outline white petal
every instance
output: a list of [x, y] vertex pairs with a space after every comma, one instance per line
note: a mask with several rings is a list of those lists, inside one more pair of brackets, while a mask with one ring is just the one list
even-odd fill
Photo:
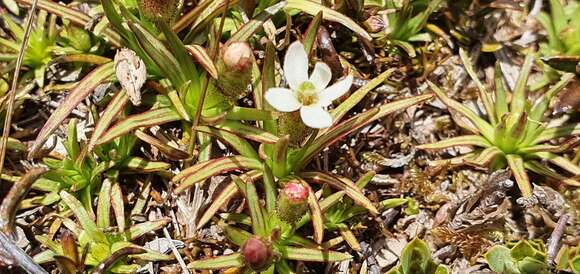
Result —
[[310, 106], [304, 106], [300, 108], [300, 112], [302, 120], [308, 127], [315, 128], [326, 128], [332, 126], [332, 117], [329, 112], [325, 110], [319, 105], [312, 105]]
[[284, 112], [290, 112], [298, 110], [301, 106], [300, 102], [296, 98], [293, 91], [285, 88], [271, 88], [266, 91], [264, 96], [267, 102], [274, 108], [279, 111]]
[[335, 100], [343, 95], [349, 90], [351, 86], [353, 81], [353, 76], [349, 74], [346, 78], [325, 89], [320, 92], [319, 97], [319, 103], [323, 106], [327, 106], [331, 104]]
[[297, 41], [293, 43], [289, 46], [285, 56], [284, 65], [284, 73], [286, 80], [290, 86], [292, 90], [297, 90], [302, 83], [308, 80], [308, 57], [303, 45], [303, 44]]
[[332, 75], [331, 71], [329, 67], [326, 63], [321, 62], [317, 62], [311, 75], [309, 80], [318, 90], [322, 90], [326, 88], [332, 77]]

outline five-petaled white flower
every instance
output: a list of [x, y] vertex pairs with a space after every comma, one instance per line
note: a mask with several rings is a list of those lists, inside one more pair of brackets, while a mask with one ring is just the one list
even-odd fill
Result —
[[269, 88], [265, 94], [265, 98], [268, 103], [277, 110], [283, 112], [291, 112], [300, 110], [301, 118], [306, 125], [312, 128], [326, 128], [332, 125], [332, 117], [326, 108], [335, 100], [347, 92], [351, 86], [353, 81], [352, 75], [348, 75], [347, 77], [331, 86], [327, 87], [332, 77], [331, 70], [324, 62], [317, 62], [312, 73], [308, 78], [308, 56], [304, 48], [303, 44], [297, 41], [290, 45], [285, 56], [283, 69], [285, 78], [291, 89], [283, 88]]

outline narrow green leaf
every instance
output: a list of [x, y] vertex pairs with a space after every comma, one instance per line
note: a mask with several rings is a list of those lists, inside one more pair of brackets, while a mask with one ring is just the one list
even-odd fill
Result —
[[312, 222], [313, 226], [314, 234], [314, 241], [319, 244], [321, 244], [324, 238], [324, 223], [323, 218], [322, 211], [319, 204], [315, 194], [309, 186], [308, 206], [309, 205]]
[[534, 56], [531, 54], [527, 54], [524, 63], [522, 67], [515, 86], [511, 103], [511, 107], [510, 109], [512, 114], [517, 115], [521, 115], [524, 111], [526, 106], [527, 92], [527, 83], [530, 72], [533, 64]]
[[111, 190], [111, 182], [109, 179], [105, 179], [102, 184], [100, 192], [99, 192], [97, 208], [97, 226], [100, 228], [108, 228], [110, 225], [110, 219], [111, 197], [110, 198]]
[[82, 79], [69, 94], [51, 116], [38, 134], [36, 139], [33, 144], [28, 155], [29, 158], [33, 158], [48, 138], [58, 127], [62, 122], [77, 106], [80, 103], [101, 83], [110, 81], [114, 79], [114, 66], [112, 62], [96, 68]]
[[221, 140], [230, 145], [242, 156], [255, 159], [259, 159], [259, 156], [252, 145], [243, 138], [229, 131], [213, 127], [205, 126], [199, 126], [195, 128], [197, 131], [209, 134], [217, 137]]
[[233, 120], [259, 121], [273, 120], [277, 118], [277, 115], [271, 111], [257, 109], [255, 108], [249, 108], [234, 106], [226, 115], [226, 119]]
[[278, 142], [279, 138], [275, 135], [256, 127], [244, 124], [238, 121], [225, 121], [216, 126], [217, 128], [224, 129], [244, 138], [261, 143], [274, 144]]
[[258, 160], [240, 156], [229, 156], [215, 159], [197, 164], [184, 170], [175, 176], [172, 180], [173, 184], [182, 181], [175, 190], [178, 194], [198, 182], [201, 182], [210, 177], [229, 171], [242, 169], [249, 170], [255, 169], [256, 170], [260, 170], [262, 163]]
[[549, 161], [554, 164], [571, 173], [576, 176], [580, 176], [580, 166], [571, 162], [571, 161], [565, 158], [549, 152], [537, 152], [533, 154], [532, 155]]
[[507, 101], [506, 92], [503, 80], [503, 74], [501, 68], [500, 62], [496, 62], [495, 69], [495, 102], [496, 118], [498, 122], [502, 119], [503, 115], [509, 111]]
[[465, 68], [467, 72], [475, 83], [478, 88], [479, 94], [487, 113], [492, 125], [496, 125], [498, 122], [495, 115], [495, 111], [493, 101], [490, 93], [487, 88], [483, 85], [479, 79], [477, 74], [474, 69], [473, 64], [471, 60], [466, 51], [462, 48], [460, 48], [459, 53]]
[[113, 209], [118, 229], [121, 233], [125, 231], [126, 224], [124, 206], [123, 198], [124, 198], [122, 191], [118, 182], [114, 182], [112, 186], [110, 194], [111, 196], [111, 205]]
[[430, 144], [426, 144], [417, 146], [418, 149], [431, 150], [438, 150], [450, 147], [459, 146], [477, 146], [486, 148], [492, 145], [484, 138], [479, 135], [463, 135], [465, 136], [454, 137], [447, 139], [442, 140], [438, 142]]
[[312, 262], [335, 262], [347, 260], [351, 260], [352, 256], [344, 253], [337, 252], [324, 250], [305, 248], [300, 248], [287, 246], [279, 249], [283, 258], [291, 260], [303, 261]]
[[274, 175], [280, 178], [285, 177], [288, 171], [286, 163], [289, 144], [289, 136], [287, 135], [279, 139], [279, 141], [275, 144], [273, 148], [272, 161], [272, 170]]
[[318, 29], [322, 20], [323, 15], [321, 10], [314, 17], [309, 24], [309, 25], [305, 33], [303, 43], [305, 50], [308, 54], [308, 56], [311, 56], [313, 48], [314, 48], [314, 44], [316, 40]]
[[554, 127], [542, 130], [538, 137], [533, 140], [532, 144], [537, 144], [541, 143], [558, 138], [571, 136], [580, 135], [580, 123], [574, 123], [564, 126]]
[[82, 204], [73, 196], [64, 190], [59, 192], [62, 200], [71, 210], [81, 225], [83, 229], [87, 232], [87, 236], [89, 236], [94, 241], [98, 243], [109, 243], [105, 235], [97, 226], [89, 214], [84, 208]]
[[238, 193], [238, 189], [235, 183], [232, 180], [221, 192], [212, 202], [200, 218], [196, 226], [199, 229], [206, 225], [222, 206]]
[[568, 178], [552, 170], [545, 165], [533, 160], [527, 160], [524, 164], [525, 168], [540, 175], [553, 178], [571, 186], [580, 187], [580, 181], [574, 179]]
[[141, 223], [131, 226], [125, 233], [126, 237], [131, 240], [135, 240], [148, 233], [155, 231], [164, 227], [171, 222], [171, 218], [162, 218], [157, 220], [144, 222], [145, 223]]
[[160, 108], [129, 116], [120, 121], [109, 129], [97, 140], [96, 145], [107, 143], [118, 137], [140, 128], [146, 127], [150, 127], [180, 120], [181, 116], [171, 108], [166, 107], [164, 108]]
[[524, 165], [523, 159], [518, 155], [508, 154], [506, 157], [509, 166], [513, 173], [519, 188], [522, 193], [522, 197], [529, 198], [533, 195], [531, 184], [529, 180], [528, 176], [525, 170]]
[[239, 176], [232, 175], [232, 181], [234, 181], [240, 190], [245, 194], [246, 200], [247, 205], [252, 219], [252, 226], [254, 234], [264, 237], [267, 237], [266, 232], [266, 226], [265, 217], [262, 210], [260, 202], [254, 183], [248, 180], [242, 180]]
[[493, 140], [494, 134], [493, 128], [490, 124], [464, 105], [450, 98], [437, 86], [431, 82], [427, 81], [428, 84], [433, 91], [434, 91], [438, 98], [450, 108], [458, 112], [468, 118], [474, 124], [484, 137], [488, 140]]
[[284, 1], [280, 1], [280, 2], [271, 6], [267, 8], [251, 20], [243, 25], [237, 32], [233, 34], [231, 38], [228, 41], [228, 43], [235, 42], [242, 42], [246, 41], [257, 31], [261, 28], [264, 22], [276, 14], [288, 4]]
[[472, 157], [468, 157], [464, 159], [466, 164], [469, 164], [473, 166], [481, 168], [483, 167], [488, 168], [491, 163], [493, 160], [500, 156], [504, 154], [501, 150], [496, 147], [488, 147], [478, 153], [475, 153]]
[[233, 254], [209, 258], [195, 261], [189, 264], [188, 263], [188, 268], [199, 270], [200, 269], [221, 269], [237, 267], [242, 267], [244, 264], [242, 255], [239, 253], [233, 253]]
[[91, 152], [99, 139], [109, 127], [112, 123], [120, 114], [129, 100], [128, 96], [123, 88], [115, 95], [111, 101], [107, 106], [103, 112], [96, 125], [92, 135], [87, 146], [88, 152]]
[[266, 212], [272, 212], [276, 209], [277, 199], [277, 193], [276, 195], [277, 186], [275, 182], [273, 174], [268, 165], [264, 163], [262, 168], [263, 172], [263, 179], [265, 196], [266, 206]]
[[366, 31], [350, 18], [336, 11], [324, 6], [319, 3], [314, 2], [309, 0], [288, 0], [286, 8], [289, 9], [297, 9], [309, 14], [315, 17], [319, 12], [323, 12], [323, 19], [339, 23], [350, 29], [358, 34], [362, 37], [370, 41], [372, 38]]
[[205, 70], [209, 73], [212, 78], [217, 79], [218, 77], [218, 71], [216, 66], [214, 62], [209, 55], [204, 47], [203, 47], [199, 45], [195, 44], [193, 45], [187, 45], [185, 46], [188, 52], [196, 59], [198, 63], [202, 65]]
[[244, 230], [228, 225], [226, 225], [223, 229], [226, 235], [231, 242], [236, 245], [241, 247], [252, 235], [252, 234]]
[[123, 162], [118, 165], [125, 168], [143, 173], [150, 173], [168, 170], [172, 166], [168, 163], [157, 161], [152, 161], [146, 160], [140, 157], [131, 156], [126, 158]]
[[354, 251], [361, 251], [361, 247], [359, 242], [353, 232], [349, 229], [347, 225], [341, 225], [337, 226], [342, 237]]

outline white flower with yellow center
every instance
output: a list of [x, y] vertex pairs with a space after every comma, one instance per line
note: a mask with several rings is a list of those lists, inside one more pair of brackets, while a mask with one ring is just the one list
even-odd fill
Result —
[[271, 88], [266, 91], [265, 96], [266, 101], [275, 109], [282, 112], [291, 112], [300, 110], [301, 119], [308, 127], [315, 128], [326, 128], [332, 125], [332, 117], [326, 108], [336, 99], [340, 97], [348, 91], [352, 84], [354, 78], [350, 75], [331, 86], [327, 87], [332, 77], [331, 69], [325, 63], [317, 62], [312, 73], [308, 78], [308, 56], [302, 43], [298, 42], [293, 42], [289, 47], [285, 56], [283, 69], [285, 78], [289, 85], [290, 89], [284, 88]]

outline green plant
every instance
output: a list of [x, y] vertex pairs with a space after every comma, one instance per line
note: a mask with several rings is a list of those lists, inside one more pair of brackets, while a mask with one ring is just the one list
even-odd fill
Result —
[[[94, 270], [99, 269], [100, 273], [104, 273], [109, 270], [113, 273], [133, 273], [141, 267], [138, 263], [131, 263], [131, 260], [156, 261], [171, 260], [173, 256], [161, 254], [155, 251], [143, 248], [131, 242], [150, 232], [160, 229], [169, 223], [170, 219], [163, 219], [136, 224], [126, 229], [126, 223], [123, 200], [123, 195], [117, 182], [113, 184], [106, 180], [100, 193], [98, 203], [98, 209], [95, 222], [77, 199], [66, 191], [61, 191], [59, 194], [63, 201], [76, 218], [79, 224], [67, 218], [63, 218], [63, 223], [72, 234], [62, 233], [61, 244], [45, 236], [37, 235], [36, 239], [49, 249], [34, 256], [34, 260], [38, 263], [44, 263], [55, 261], [63, 273], [78, 273], [81, 269]], [[110, 230], [110, 210], [112, 206], [117, 224], [117, 230]]]
[[497, 245], [491, 248], [485, 255], [486, 260], [492, 270], [499, 273], [510, 274], [537, 274], [550, 273], [548, 265], [546, 262], [546, 252], [545, 247], [542, 241], [524, 241], [526, 240], [513, 243], [509, 243], [505, 246], [501, 245]]
[[576, 73], [580, 73], [577, 66], [580, 59], [580, 34], [577, 29], [580, 29], [580, 6], [578, 2], [574, 0], [568, 1], [567, 5], [563, 6], [560, 0], [550, 0], [550, 14], [541, 11], [537, 18], [547, 33], [547, 43], [540, 43], [540, 52], [544, 58], [542, 59], [548, 66], [544, 67], [545, 74], [532, 88], [533, 90], [539, 88], [553, 81], [557, 80], [562, 71]]
[[559, 270], [564, 270], [571, 269], [573, 273], [577, 274], [580, 273], [580, 245], [575, 247], [565, 246], [562, 247], [559, 252], [556, 259], [556, 268]]
[[[559, 167], [575, 176], [580, 175], [580, 168], [565, 157], [558, 155], [577, 144], [577, 140], [574, 136], [580, 134], [579, 123], [550, 127], [546, 118], [550, 100], [575, 77], [570, 74], [565, 74], [559, 82], [550, 88], [536, 104], [527, 100], [527, 79], [532, 66], [532, 54], [527, 56], [511, 96], [511, 102], [508, 102], [509, 94], [504, 86], [500, 69], [496, 68], [495, 89], [493, 94], [480, 82], [465, 51], [461, 50], [460, 54], [467, 71], [476, 84], [487, 115], [487, 121], [460, 103], [450, 98], [435, 84], [428, 82], [431, 88], [449, 109], [460, 114], [470, 120], [473, 126], [462, 123], [457, 124], [475, 134], [456, 137], [440, 141], [436, 143], [418, 146], [418, 148], [428, 150], [437, 150], [455, 146], [474, 146], [483, 148], [462, 156], [447, 160], [453, 165], [472, 165], [478, 167], [490, 167], [494, 169], [502, 168], [507, 165], [512, 170], [523, 197], [528, 198], [532, 197], [532, 190], [526, 169], [542, 175], [554, 178], [570, 185], [579, 186], [578, 180], [564, 177], [539, 161], [545, 160]], [[547, 141], [553, 140], [561, 137], [574, 137], [561, 145], [546, 144]]]
[[415, 42], [427, 42], [432, 40], [431, 35], [426, 32], [421, 32], [425, 27], [430, 16], [441, 4], [442, 0], [431, 1], [417, 0], [412, 0], [396, 1], [388, 0], [386, 1], [365, 1], [365, 5], [378, 6], [382, 8], [382, 15], [375, 15], [370, 17], [365, 23], [368, 30], [372, 32], [371, 36], [375, 38], [373, 41], [383, 46], [388, 45], [393, 45], [402, 48], [410, 57], [416, 57], [415, 47], [410, 43]]
[[405, 246], [401, 254], [400, 261], [397, 266], [387, 272], [389, 274], [445, 274], [449, 273], [447, 267], [443, 265], [439, 265], [432, 260], [431, 255], [431, 251], [425, 242], [419, 238], [415, 238]]
[[113, 142], [96, 147], [93, 154], [86, 156], [86, 146], [82, 145], [78, 139], [76, 119], [69, 122], [67, 138], [64, 144], [67, 154], [63, 160], [46, 157], [42, 160], [51, 169], [36, 181], [32, 188], [38, 191], [46, 192], [46, 194], [25, 200], [22, 206], [26, 208], [41, 205], [50, 205], [61, 200], [59, 193], [63, 190], [73, 193], [81, 200], [85, 208], [91, 212], [93, 195], [99, 191], [102, 180], [106, 177], [118, 181], [119, 172], [129, 170], [145, 173], [151, 173], [166, 170], [170, 167], [168, 163], [149, 161], [137, 156], [132, 156], [133, 149], [137, 137], [128, 135], [120, 137]]
[[[268, 273], [292, 273], [288, 260], [312, 261], [317, 262], [335, 262], [349, 259], [350, 255], [318, 248], [317, 244], [297, 234], [294, 218], [289, 218], [288, 214], [301, 216], [308, 207], [316, 216], [320, 217], [320, 212], [314, 192], [305, 184], [298, 181], [288, 181], [278, 195], [273, 180], [264, 180], [265, 195], [266, 206], [262, 206], [254, 183], [250, 178], [242, 179], [236, 176], [231, 177], [237, 189], [244, 195], [250, 215], [239, 215], [229, 218], [239, 224], [251, 225], [252, 233], [235, 226], [220, 222], [229, 240], [238, 246], [242, 247], [240, 252], [227, 255], [203, 259], [190, 263], [188, 267], [194, 269], [217, 269], [238, 268], [243, 273], [263, 272]], [[296, 192], [291, 206], [287, 193], [289, 191]], [[294, 212], [302, 210], [302, 214]], [[280, 198], [276, 204], [276, 197]]]

